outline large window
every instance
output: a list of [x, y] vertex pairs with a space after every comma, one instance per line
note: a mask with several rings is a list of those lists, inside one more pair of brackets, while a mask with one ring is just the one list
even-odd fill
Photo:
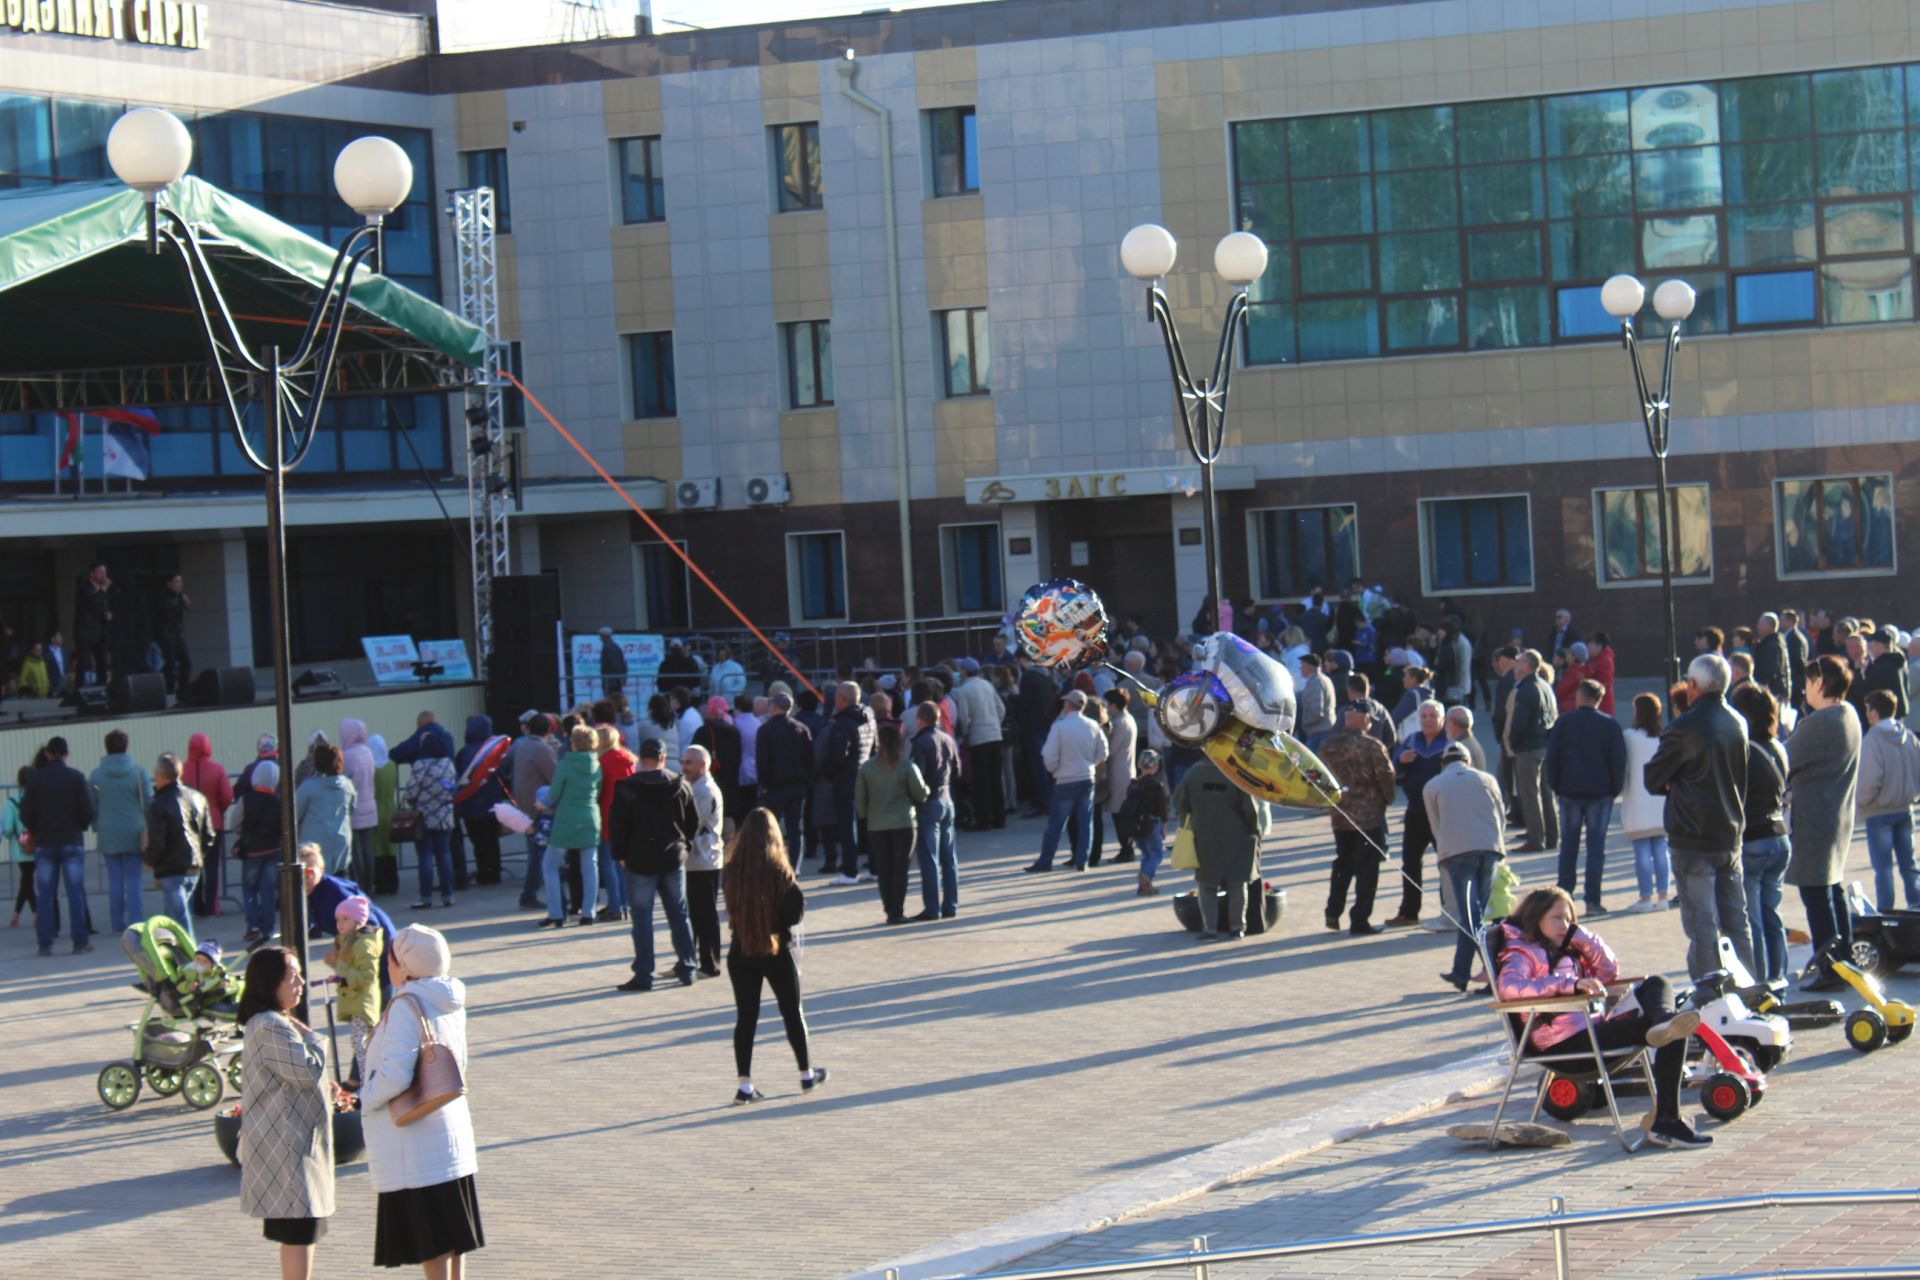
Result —
[[1426, 594], [1532, 589], [1533, 579], [1529, 504], [1524, 494], [1480, 497], [1421, 500], [1421, 524]]
[[939, 313], [946, 378], [946, 395], [955, 398], [990, 393], [991, 354], [986, 308], [966, 308]]
[[677, 398], [674, 365], [673, 334], [669, 331], [626, 335], [625, 340], [627, 346], [630, 376], [632, 417], [636, 419], [673, 417], [677, 415]]
[[[1597, 522], [1597, 564], [1600, 585], [1658, 582], [1661, 578], [1662, 560], [1658, 494], [1656, 487], [1595, 490], [1594, 506]], [[1669, 486], [1668, 525], [1674, 541], [1673, 575], [1676, 580], [1706, 581], [1713, 576], [1708, 491], [1705, 483]]]
[[630, 224], [665, 220], [664, 183], [661, 167], [661, 139], [657, 136], [622, 139], [615, 143], [623, 222]]
[[932, 190], [935, 197], [974, 193], [980, 189], [978, 140], [974, 107], [969, 106], [937, 109], [926, 113], [932, 162]]
[[1318, 586], [1331, 594], [1344, 590], [1359, 574], [1356, 507], [1349, 504], [1326, 506], [1254, 509], [1247, 514], [1256, 595], [1268, 600], [1305, 596]]
[[[1252, 288], [1245, 356], [1250, 363], [1280, 363], [1435, 351], [1537, 346], [1613, 337], [1619, 326], [1599, 307], [1599, 284], [1616, 271], [1688, 279], [1700, 294], [1689, 328], [1700, 332], [1913, 320], [1914, 202], [1920, 190], [1920, 66], [1888, 66], [1234, 124], [1235, 225], [1261, 235], [1272, 249], [1269, 271]], [[1649, 313], [1642, 322], [1657, 334], [1664, 324]]]
[[1892, 476], [1876, 475], [1775, 480], [1779, 568], [1783, 576], [1891, 573], [1896, 567]]
[[847, 618], [845, 586], [844, 536], [838, 531], [787, 535], [790, 609], [795, 623], [843, 621]]
[[941, 531], [946, 607], [949, 613], [1001, 612], [1005, 606], [1002, 579], [1001, 530], [998, 522], [942, 526]]
[[463, 169], [464, 185], [468, 188], [491, 187], [495, 195], [496, 231], [501, 234], [511, 233], [511, 203], [507, 153], [504, 148], [460, 152]]
[[[657, 541], [635, 544], [634, 552], [641, 595], [639, 625], [649, 631], [683, 631], [691, 628], [690, 579], [685, 562], [665, 543]], [[682, 540], [677, 545], [684, 551], [687, 544]]]
[[823, 208], [822, 170], [818, 123], [811, 122], [776, 126], [772, 130], [778, 208], [782, 213]]
[[800, 409], [830, 406], [834, 401], [834, 387], [830, 322], [825, 320], [792, 322], [783, 326], [789, 408]]

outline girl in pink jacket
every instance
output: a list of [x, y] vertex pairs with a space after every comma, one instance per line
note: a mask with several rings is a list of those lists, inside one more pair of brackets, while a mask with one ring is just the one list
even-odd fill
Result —
[[[1565, 891], [1556, 887], [1534, 890], [1526, 896], [1505, 925], [1496, 989], [1502, 1002], [1530, 1001], [1579, 995], [1606, 997], [1608, 984], [1618, 978], [1619, 966], [1613, 952], [1596, 934], [1579, 926], [1574, 902]], [[1701, 1020], [1695, 1011], [1675, 1012], [1673, 992], [1666, 979], [1657, 975], [1640, 981], [1634, 989], [1636, 1007], [1592, 1023], [1593, 1035], [1603, 1053], [1652, 1046], [1656, 1101], [1648, 1141], [1658, 1146], [1696, 1148], [1711, 1145], [1712, 1137], [1697, 1133], [1679, 1114], [1679, 1091], [1687, 1040]], [[1590, 1021], [1585, 1011], [1575, 1010], [1538, 1017], [1529, 1037], [1528, 1053], [1543, 1053], [1579, 1036], [1567, 1049], [1583, 1048]]]

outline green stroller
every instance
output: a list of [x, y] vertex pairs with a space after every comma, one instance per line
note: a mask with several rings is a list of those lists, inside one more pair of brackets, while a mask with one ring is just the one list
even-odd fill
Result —
[[229, 1087], [239, 1092], [242, 1040], [233, 1019], [239, 984], [235, 979], [201, 984], [188, 979], [195, 951], [184, 928], [168, 916], [158, 915], [130, 927], [122, 935], [122, 948], [140, 976], [133, 986], [148, 998], [139, 1018], [127, 1026], [133, 1038], [132, 1058], [107, 1064], [98, 1075], [96, 1089], [103, 1104], [116, 1111], [133, 1106], [143, 1085], [162, 1098], [178, 1093], [189, 1106], [201, 1111], [216, 1107]]

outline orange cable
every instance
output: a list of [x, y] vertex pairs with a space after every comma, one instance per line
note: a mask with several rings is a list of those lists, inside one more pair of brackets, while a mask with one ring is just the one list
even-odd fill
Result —
[[589, 465], [643, 521], [727, 607], [754, 636], [811, 692], [825, 702], [823, 695], [787, 657], [712, 580], [580, 443], [512, 373], [503, 369], [501, 373], [557, 432], [572, 446]]

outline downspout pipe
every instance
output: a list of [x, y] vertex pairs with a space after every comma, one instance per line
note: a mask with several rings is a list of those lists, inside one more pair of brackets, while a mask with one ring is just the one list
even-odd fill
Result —
[[857, 61], [855, 51], [849, 47], [838, 67], [842, 89], [850, 100], [877, 116], [881, 131], [880, 154], [886, 245], [887, 300], [890, 336], [894, 433], [897, 470], [898, 516], [905, 615], [907, 665], [919, 663], [908, 458], [907, 422], [896, 192], [891, 109], [856, 88]]

